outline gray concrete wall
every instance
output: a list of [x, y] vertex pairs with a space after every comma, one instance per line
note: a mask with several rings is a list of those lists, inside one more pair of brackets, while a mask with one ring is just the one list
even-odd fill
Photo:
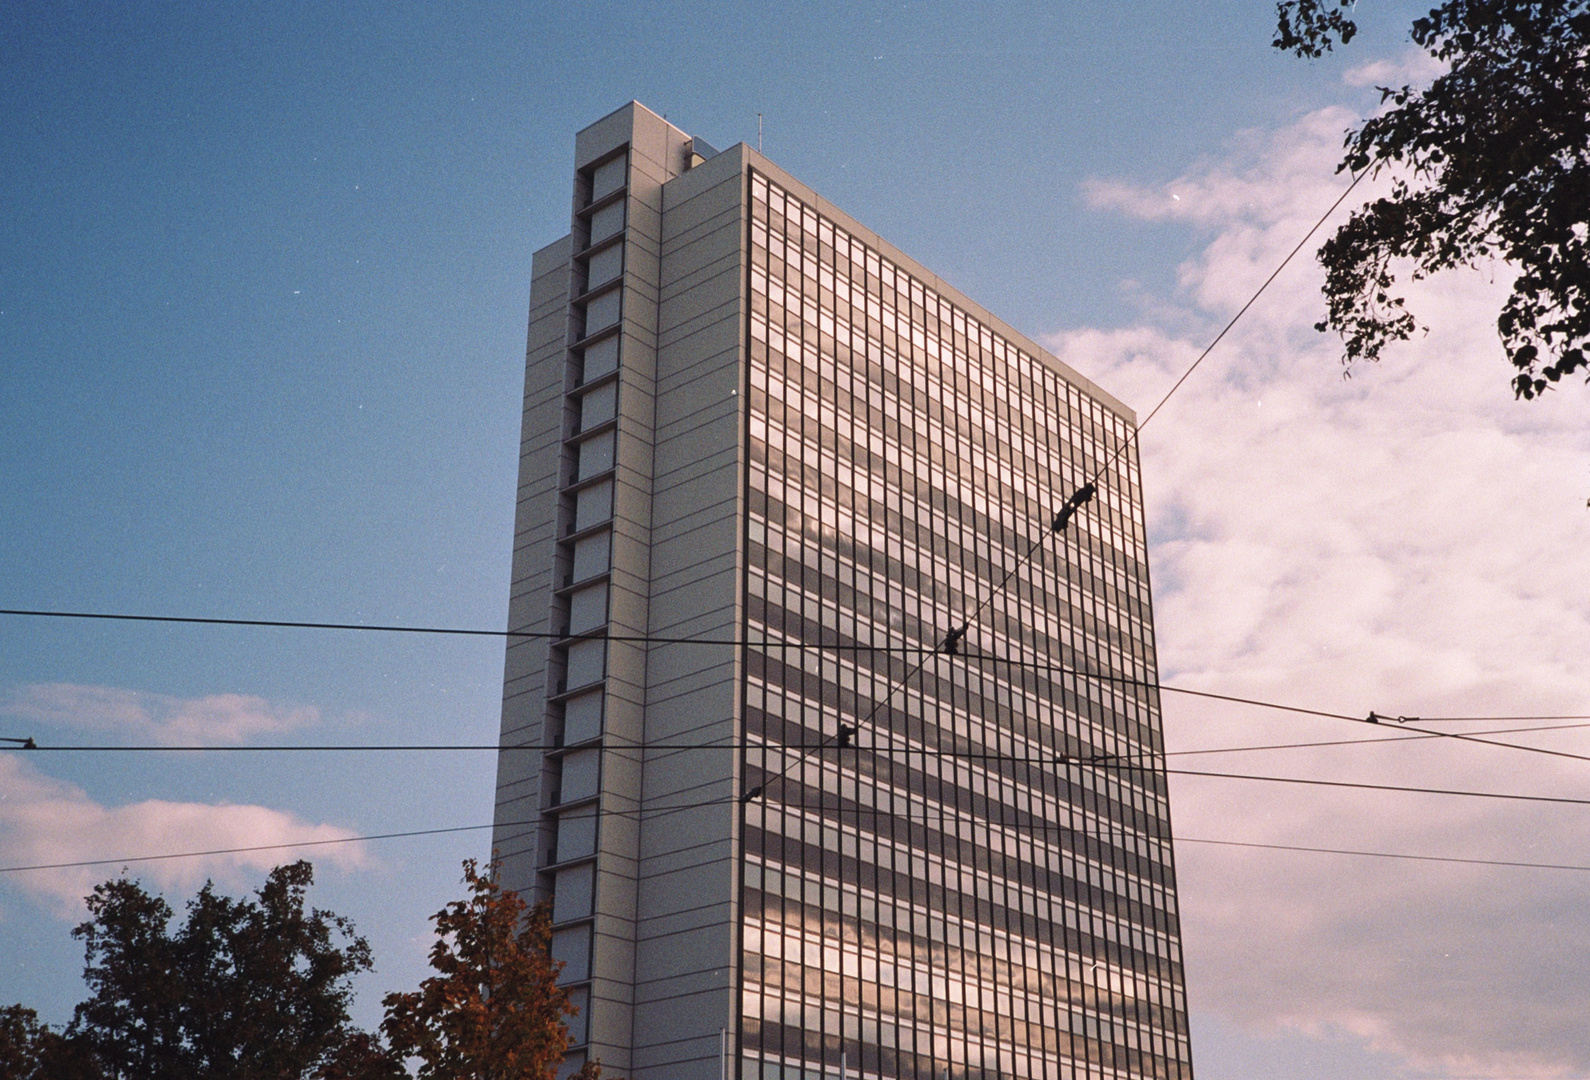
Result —
[[[737, 636], [738, 443], [740, 171], [718, 164], [713, 184], [685, 174], [684, 235], [671, 223], [672, 187], [689, 168], [689, 136], [633, 102], [577, 135], [571, 239], [537, 257], [527, 382], [511, 626], [574, 632], [605, 628], [612, 639], [716, 629], [725, 640]], [[717, 1063], [719, 1030], [730, 1023], [733, 873], [728, 813], [650, 816], [656, 804], [712, 786], [716, 798], [732, 790], [731, 754], [655, 757], [643, 748], [662, 737], [728, 740], [735, 729], [737, 673], [734, 651], [661, 653], [636, 640], [549, 645], [540, 641], [509, 646], [503, 739], [574, 746], [544, 755], [504, 751], [499, 762], [499, 839], [505, 843], [505, 882], [538, 895], [555, 892], [553, 949], [583, 1010], [570, 1029], [609, 1070], [634, 1077], [674, 1075], [685, 1060]], [[617, 377], [590, 378], [593, 337], [617, 316]], [[619, 259], [603, 239], [622, 227], [623, 271], [615, 289], [601, 288]], [[680, 1016], [709, 1007], [681, 1040]], [[627, 189], [617, 204], [602, 196], [621, 175]], [[606, 164], [628, 147], [622, 173]], [[505, 823], [540, 818], [517, 834]], [[699, 905], [699, 889], [711, 890], [713, 905]], [[565, 692], [591, 683], [575, 703]], [[710, 222], [691, 218], [711, 203]]]
[[[654, 644], [648, 650], [645, 707], [645, 741], [663, 747], [719, 745], [722, 749], [648, 749], [645, 760], [636, 943], [634, 1077], [638, 1080], [713, 1080], [719, 1071], [720, 1028], [736, 1029], [738, 878], [735, 838], [738, 808], [739, 664], [738, 649], [687, 644]], [[733, 640], [740, 636], [742, 489], [745, 185], [740, 154], [731, 150], [703, 163], [664, 187], [658, 308], [649, 636]]]
[[[570, 253], [570, 239], [566, 237], [537, 252], [533, 260], [514, 546], [508, 620], [509, 630], [546, 632], [549, 628], [563, 422]], [[547, 845], [540, 819], [543, 761], [540, 752], [507, 750], [499, 753], [493, 848], [503, 862], [502, 881], [529, 896], [540, 896], [535, 868], [539, 854]], [[547, 641], [543, 639], [509, 639], [506, 649], [500, 741], [503, 746], [542, 744], [545, 738]]]

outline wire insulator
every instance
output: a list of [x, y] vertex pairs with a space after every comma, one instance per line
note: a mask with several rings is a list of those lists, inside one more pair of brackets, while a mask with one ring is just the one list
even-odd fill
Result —
[[1052, 531], [1059, 533], [1063, 530], [1077, 511], [1094, 497], [1097, 492], [1096, 484], [1089, 482], [1072, 494], [1055, 517], [1052, 526]]

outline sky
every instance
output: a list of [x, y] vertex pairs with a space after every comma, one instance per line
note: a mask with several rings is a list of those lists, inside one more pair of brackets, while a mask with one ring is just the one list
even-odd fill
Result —
[[[1334, 171], [1343, 132], [1378, 106], [1377, 85], [1432, 77], [1405, 37], [1417, 4], [1367, 4], [1360, 38], [1339, 55], [1305, 63], [1270, 49], [1269, 3], [1073, 4], [11, 4], [0, 34], [0, 607], [500, 629], [506, 612], [530, 252], [566, 233], [574, 132], [634, 97], [720, 148], [762, 134], [767, 156], [1144, 414], [1346, 186]], [[1493, 322], [1512, 272], [1502, 263], [1422, 281], [1409, 295], [1422, 332], [1344, 379], [1335, 340], [1318, 334], [1320, 269], [1304, 253], [1278, 279], [1141, 435], [1161, 673], [1168, 685], [1352, 715], [1540, 717], [1590, 713], [1590, 389], [1572, 384], [1536, 403], [1514, 402]], [[1528, 1080], [1590, 1077], [1590, 873], [1225, 846], [1233, 842], [1590, 867], [1590, 807], [1173, 776], [1172, 796], [1195, 1064], [1200, 1080]], [[259, 746], [275, 742], [492, 742], [498, 721], [503, 648], [490, 639], [0, 617], [0, 733], [50, 744]], [[132, 856], [489, 823], [493, 754], [0, 753], [0, 866], [110, 858], [107, 866], [0, 874], [0, 1005], [21, 1000], [61, 1023], [81, 997], [80, 898]], [[1172, 768], [1580, 798], [1585, 762], [1448, 740], [1384, 741], [1397, 731], [1168, 693], [1164, 705]], [[431, 914], [459, 891], [460, 860], [489, 854], [482, 831], [316, 847], [314, 903], [351, 917], [372, 942], [378, 970], [359, 981], [358, 1019], [375, 1023], [380, 995], [423, 978]], [[234, 893], [257, 886], [282, 852], [128, 864], [178, 904], [208, 878]], [[1590, 735], [1564, 721], [1433, 722], [1518, 743], [1590, 754]], [[1190, 755], [1197, 750], [1347, 740], [1358, 744]]]

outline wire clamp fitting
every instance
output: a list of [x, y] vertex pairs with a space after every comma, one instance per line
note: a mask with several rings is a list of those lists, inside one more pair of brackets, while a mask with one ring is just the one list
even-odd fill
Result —
[[740, 799], [741, 804], [745, 805], [761, 797], [764, 788], [760, 785], [756, 785], [744, 793]]
[[964, 625], [950, 630], [946, 636], [940, 648], [943, 653], [949, 655], [956, 655], [970, 626]]
[[853, 740], [857, 732], [857, 726], [841, 723], [838, 727], [835, 746], [840, 749], [853, 747]]
[[1052, 526], [1052, 531], [1059, 533], [1064, 529], [1078, 510], [1096, 495], [1097, 489], [1095, 483], [1089, 482], [1070, 496], [1055, 517]]

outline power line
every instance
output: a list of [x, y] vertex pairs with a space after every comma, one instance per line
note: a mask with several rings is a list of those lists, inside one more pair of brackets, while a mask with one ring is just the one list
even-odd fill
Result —
[[[0, 616], [11, 616], [252, 627], [342, 630], [567, 641], [593, 639], [624, 643], [717, 646], [739, 648], [934, 655], [944, 653], [943, 645], [902, 645], [892, 646], [837, 642], [810, 642], [641, 635], [615, 635], [599, 632], [576, 634], [548, 631], [493, 630], [397, 624], [374, 624], [58, 611], [33, 609], [0, 609]], [[1071, 675], [1081, 678], [1318, 717], [1368, 723], [1366, 717], [1178, 686], [1160, 681], [1086, 670], [1063, 664], [957, 651], [964, 659]], [[1429, 716], [1395, 715], [1374, 711], [1375, 722], [1394, 721], [1400, 725], [1427, 722], [1518, 722], [1590, 720], [1590, 714]], [[1428, 732], [1435, 737], [1465, 737], [1451, 733]]]
[[[1144, 839], [1175, 844], [1186, 843], [1299, 852], [1476, 865], [1590, 872], [1590, 865], [1527, 862], [1523, 861], [1482, 859], [1456, 856], [1440, 856], [1294, 845], [1201, 838], [1178, 835], [1165, 837], [1126, 831], [1095, 832], [1057, 823], [1043, 823], [1009, 830], [1033, 833], [1070, 832], [1079, 837], [1118, 846], [1131, 839]], [[851, 811], [858, 816], [886, 816], [930, 827], [938, 823], [933, 817], [894, 813], [876, 808], [858, 807]]]
[[[477, 743], [379, 744], [366, 743], [239, 745], [159, 744], [40, 745], [33, 739], [0, 739], [25, 745], [17, 748], [45, 752], [157, 753], [378, 752], [503, 752], [508, 751], [551, 752], [596, 749], [612, 752], [639, 751], [738, 750], [748, 749], [809, 751], [825, 748], [829, 743], [780, 743], [735, 741], [708, 743], [579, 744]], [[879, 754], [990, 759], [1021, 763], [1094, 764], [1156, 756], [1149, 752], [1079, 755], [1022, 755], [1005, 753], [857, 744], [854, 749]], [[1163, 758], [1233, 753], [1322, 748], [1431, 740], [1442, 737], [1443, 733], [1412, 730], [1407, 733], [1377, 737], [1199, 748], [1158, 752]], [[1498, 729], [1475, 734], [1515, 734], [1584, 729], [1588, 723]]]
[[1397, 722], [1528, 722], [1551, 721], [1590, 721], [1590, 715], [1573, 714], [1567, 715], [1499, 716], [1495, 715], [1485, 716], [1423, 716], [1397, 717]]
[[[161, 854], [0, 867], [0, 873], [6, 873], [112, 865], [185, 858], [326, 846], [358, 842], [421, 837], [535, 825], [537, 821], [514, 821], [362, 835], [345, 837]], [[660, 818], [674, 812], [731, 804], [735, 799], [725, 798], [681, 805], [672, 805], [642, 812], [618, 810], [601, 810], [602, 816]]]
[[1431, 788], [1397, 785], [1386, 785], [1361, 782], [1316, 779], [1173, 769], [1166, 769], [1167, 774], [1176, 775], [1292, 784], [1405, 793], [1412, 793], [1568, 805], [1590, 806], [1590, 799], [1565, 797], [1474, 791], [1470, 790]]
[[[1581, 798], [1513, 793], [1381, 784], [1358, 781], [1335, 780], [1167, 768], [1162, 771], [1168, 775], [1263, 782], [1309, 786], [1419, 794], [1565, 805], [1590, 806], [1590, 798]], [[1090, 760], [1068, 762], [1081, 765], [1096, 765], [1102, 768], [1118, 768], [1130, 771], [1159, 771], [1153, 766], [1137, 765], [1122, 761], [1102, 761]], [[1054, 760], [1033, 758], [1025, 760], [1038, 761]], [[1004, 760], [1024, 760], [1008, 758]]]
[[[1028, 550], [992, 589], [988, 591], [960, 625], [950, 629], [938, 650], [924, 653], [897, 681], [893, 682], [865, 716], [852, 725], [839, 722], [833, 744], [844, 749], [863, 725], [870, 725], [877, 715], [912, 678], [924, 669], [931, 658], [939, 653], [955, 655], [970, 627], [997, 595], [1004, 590], [1020, 568], [1048, 537], [1041, 534]], [[1069, 497], [1052, 522], [1051, 532], [1061, 534], [1077, 511], [1092, 498], [1097, 489], [1091, 482]], [[775, 774], [745, 791], [741, 797], [742, 804], [747, 804], [763, 795], [769, 785], [781, 781], [796, 763], [790, 762]]]
[[[1443, 738], [1573, 760], [1590, 761], [1590, 756], [1552, 749], [1485, 739], [1473, 734], [1434, 730], [1410, 726], [1421, 718], [1410, 716], [1394, 716], [1373, 711], [1362, 716], [1291, 706], [1255, 699], [1171, 686], [1152, 681], [1085, 671], [1059, 664], [1013, 659], [986, 654], [968, 654], [967, 659], [976, 659], [1034, 670], [1057, 672], [1105, 682], [1112, 682], [1149, 687], [1162, 691], [1307, 715], [1377, 726], [1393, 722], [1402, 730]], [[1470, 717], [1471, 720], [1498, 720], [1507, 718], [1487, 717]]]
[[1094, 476], [1095, 482], [1137, 438], [1142, 429], [1151, 421], [1234, 326], [1259, 298], [1318, 230], [1348, 197], [1369, 170], [1365, 169], [1354, 176], [1352, 181], [1238, 311], [1228, 322], [1142, 421], [1138, 423], [1129, 436]]
[[[336, 838], [147, 855], [9, 866], [0, 867], [0, 874], [59, 869], [68, 869], [292, 849], [362, 842], [426, 837], [534, 825], [536, 821], [516, 821], [391, 832]], [[1306, 853], [1484, 866], [1590, 872], [1588, 865], [1482, 859], [1454, 856], [1440, 856], [1214, 839], [1183, 836], [1173, 836], [1171, 842]], [[668, 808], [672, 810], [683, 810], [730, 804], [737, 800], [726, 798]], [[911, 820], [910, 816], [874, 810], [871, 814]], [[1089, 838], [1114, 842], [1114, 837], [1083, 832]], [[605, 815], [630, 816], [630, 812], [606, 810]], [[1063, 827], [1051, 823], [1044, 831]]]
[[1472, 865], [1590, 872], [1590, 865], [1564, 864], [1438, 856], [1305, 846], [1209, 839], [1177, 836], [1172, 839], [1176, 843], [1186, 843], [1297, 852]]
[[[1581, 754], [1524, 744], [1518, 744], [1483, 738], [1478, 735], [1447, 731], [1434, 731], [1430, 729], [1408, 726], [1401, 729], [1403, 730], [1429, 735], [1434, 735], [1468, 743], [1516, 750], [1548, 756], [1579, 761], [1590, 761], [1590, 755]], [[1380, 723], [1380, 719], [1372, 712], [1365, 722], [1375, 724]]]
[[1087, 670], [1064, 664], [1038, 660], [1027, 660], [986, 653], [965, 653], [965, 659], [1032, 670], [1069, 675], [1093, 681], [1112, 683], [1196, 697], [1332, 719], [1361, 721], [1365, 718], [1354, 715], [1294, 706], [1263, 700], [1175, 686], [1154, 680]]
[[[1407, 734], [1376, 737], [1258, 745], [1244, 745], [1229, 747], [1216, 747], [1164, 752], [1165, 757], [1172, 757], [1231, 753], [1320, 748], [1429, 740], [1442, 736], [1439, 732], [1412, 731]], [[1572, 724], [1497, 729], [1476, 734], [1511, 734], [1583, 729], [1590, 724], [1578, 723]]]
[[[1366, 170], [1356, 175], [1348, 186], [1178, 379], [1142, 421], [1136, 424], [1110, 455], [1093, 473], [1090, 479], [1068, 497], [1054, 517], [1050, 531], [1058, 536], [1078, 511], [1095, 497], [1104, 475], [1139, 438], [1141, 431], [1181, 387], [1203, 361], [1259, 298], [1309, 240], [1351, 193], [1365, 174]], [[1000, 580], [959, 627], [950, 630], [940, 651], [953, 655], [975, 620], [992, 600], [1033, 557], [1048, 539], [1048, 533], [1040, 533]], [[928, 660], [925, 655], [915, 668], [907, 674], [902, 684], [923, 667]]]
[[175, 859], [324, 846], [366, 841], [418, 837], [475, 831], [494, 828], [495, 824], [487, 824], [418, 830], [263, 845], [257, 845], [176, 853], [10, 866], [0, 867], [0, 873], [10, 873], [136, 863]]
[[377, 624], [182, 616], [165, 616], [125, 613], [81, 612], [32, 609], [0, 609], [0, 616], [52, 618], [180, 624], [300, 629], [311, 629], [541, 640], [568, 642], [590, 639], [653, 645], [668, 644], [779, 649], [906, 653], [934, 653], [938, 649], [930, 645], [886, 646], [837, 642], [748, 641], [697, 637], [611, 634], [603, 630], [581, 633], [550, 631], [437, 627], [412, 624]]

